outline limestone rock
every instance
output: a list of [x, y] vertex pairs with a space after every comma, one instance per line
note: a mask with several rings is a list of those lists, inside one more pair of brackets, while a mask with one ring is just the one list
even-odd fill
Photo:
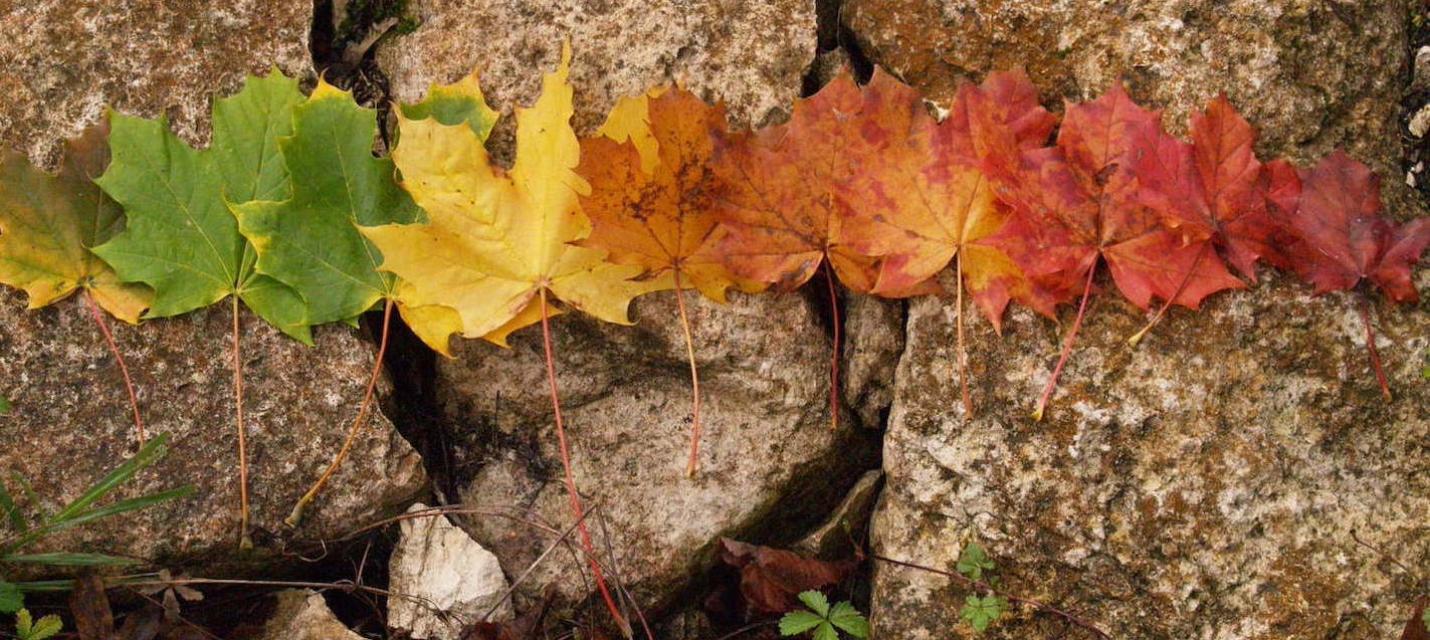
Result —
[[[450, 523], [444, 514], [402, 520], [400, 538], [389, 564], [389, 590], [398, 596], [388, 598], [388, 626], [418, 639], [460, 640], [467, 626], [479, 621], [490, 610], [494, 612], [488, 621], [509, 620], [513, 614], [510, 601], [505, 598], [508, 584], [496, 557], [476, 542], [465, 532]], [[418, 503], [411, 507], [408, 513], [424, 510], [428, 506]]]
[[389, 77], [394, 97], [404, 101], [419, 100], [432, 82], [450, 82], [477, 69], [489, 101], [508, 114], [513, 105], [534, 103], [542, 71], [556, 66], [564, 40], [570, 39], [574, 52], [571, 80], [576, 88], [576, 125], [582, 133], [596, 128], [619, 97], [640, 94], [659, 84], [678, 81], [705, 99], [726, 101], [733, 119], [741, 124], [759, 123], [788, 112], [816, 48], [814, 0], [724, 0], [692, 3], [675, 0], [617, 0], [598, 2], [571, 0], [537, 3], [520, 0], [413, 0], [410, 11], [421, 24], [413, 34], [385, 39], [376, 53], [379, 66]]
[[[1122, 77], [1135, 97], [1165, 108], [1164, 120], [1172, 130], [1184, 131], [1188, 114], [1222, 91], [1260, 131], [1259, 151], [1307, 163], [1341, 146], [1388, 177], [1401, 174], [1398, 104], [1405, 81], [1409, 0], [1377, 2], [1286, 0], [1233, 0], [1211, 3], [1188, 0], [1022, 0], [847, 0], [841, 16], [869, 57], [938, 100], [949, 101], [960, 78], [977, 80], [989, 70], [1025, 67], [1050, 105], [1060, 96], [1079, 100], [1093, 97]], [[1401, 215], [1413, 215], [1417, 206], [1407, 190], [1398, 186], [1387, 190]]]
[[[147, 322], [136, 328], [114, 322], [115, 336], [131, 371], [149, 433], [169, 433], [170, 454], [118, 493], [127, 498], [190, 483], [197, 488], [192, 497], [63, 532], [41, 548], [106, 552], [164, 562], [232, 557], [237, 543], [237, 471], [228, 308], [223, 305], [177, 318]], [[6, 289], [0, 296], [0, 391], [13, 402], [13, 411], [0, 419], [0, 469], [25, 476], [49, 509], [76, 496], [134, 451], [134, 428], [122, 380], [98, 330], [81, 301], [71, 298], [39, 311], [25, 311], [23, 296]], [[325, 327], [315, 331], [316, 348], [293, 342], [245, 311], [241, 341], [245, 374], [245, 415], [248, 431], [250, 486], [256, 541], [262, 546], [265, 532], [279, 532], [288, 510], [338, 450], [362, 395], [375, 350], [348, 328]], [[420, 458], [377, 411], [297, 534], [302, 539], [332, 538], [401, 507], [426, 485]]]
[[[735, 296], [728, 308], [691, 297], [690, 311], [704, 397], [700, 472], [692, 480], [685, 475], [689, 436], [690, 381], [673, 295], [665, 292], [636, 300], [634, 327], [600, 325], [575, 313], [555, 319], [554, 347], [563, 409], [578, 485], [598, 509], [590, 525], [604, 560], [608, 541], [617, 558], [605, 561], [644, 607], [659, 609], [679, 587], [712, 563], [719, 536], [741, 537], [750, 527], [776, 513], [789, 541], [828, 513], [875, 455], [873, 442], [845, 416], [840, 431], [831, 432], [828, 400], [830, 342], [818, 319], [819, 309], [798, 294]], [[439, 362], [437, 395], [447, 422], [466, 426], [472, 441], [457, 446], [482, 458], [457, 461], [478, 468], [461, 497], [471, 507], [508, 510], [522, 519], [473, 516], [460, 520], [479, 542], [497, 554], [509, 575], [522, 572], [555, 537], [520, 521], [524, 518], [562, 531], [572, 522], [562, 481], [538, 327], [514, 335], [511, 352], [478, 342], [460, 343], [456, 359]], [[520, 588], [533, 599], [547, 583], [557, 583], [567, 602], [585, 596], [580, 565], [565, 553], [551, 555]]]
[[310, 589], [282, 591], [276, 594], [277, 608], [264, 628], [261, 640], [362, 640], [362, 636], [349, 629], [337, 619], [327, 605], [324, 596]]
[[313, 4], [310, 0], [237, 0], [221, 3], [197, 3], [186, 0], [0, 0], [0, 144], [25, 149], [34, 162], [54, 164], [62, 140], [73, 136], [100, 119], [107, 105], [126, 113], [151, 117], [168, 113], [181, 136], [195, 144], [207, 139], [211, 95], [237, 91], [246, 72], [261, 73], [276, 65], [290, 75], [312, 75], [307, 45]]
[[[1386, 403], [1369, 369], [1356, 299], [1346, 294], [1312, 298], [1308, 289], [1277, 275], [1252, 290], [1214, 296], [1199, 313], [1175, 311], [1135, 350], [1124, 343], [1146, 318], [1110, 291], [1096, 299], [1044, 423], [1028, 417], [1057, 357], [1060, 334], [1052, 323], [1015, 308], [1001, 340], [970, 308], [975, 417], [963, 416], [958, 397], [951, 305], [933, 298], [913, 301], [884, 455], [886, 486], [873, 525], [873, 552], [950, 571], [965, 540], [977, 539], [999, 563], [1003, 589], [1075, 611], [1116, 638], [1196, 638], [1210, 640], [1329, 637], [1360, 639], [1396, 637], [1418, 593], [1414, 581], [1377, 555], [1383, 552], [1414, 568], [1430, 559], [1430, 456], [1425, 455], [1430, 436], [1430, 391], [1421, 372], [1430, 354], [1430, 316], [1425, 305], [1374, 304], [1379, 344], [1396, 398]], [[873, 612], [877, 637], [912, 639], [972, 635], [957, 617], [965, 590], [937, 576], [879, 563], [874, 577]], [[988, 638], [1042, 638], [1067, 633], [1060, 620], [1050, 615], [1021, 613], [995, 625]]]

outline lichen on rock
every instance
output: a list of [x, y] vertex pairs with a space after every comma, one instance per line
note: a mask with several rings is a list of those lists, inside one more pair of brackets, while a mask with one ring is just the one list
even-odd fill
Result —
[[[1256, 289], [1216, 296], [1198, 313], [1174, 313], [1137, 349], [1124, 342], [1145, 319], [1128, 304], [1105, 294], [1096, 301], [1045, 422], [1027, 417], [1061, 344], [1059, 328], [1018, 308], [999, 340], [980, 317], [972, 326], [975, 417], [962, 415], [953, 368], [951, 305], [931, 298], [913, 302], [885, 451], [886, 488], [872, 527], [875, 554], [951, 570], [965, 541], [977, 540], [997, 558], [1003, 589], [1077, 611], [1116, 638], [1255, 638], [1320, 637], [1337, 628], [1345, 639], [1393, 637], [1416, 595], [1414, 582], [1378, 555], [1388, 553], [1417, 567], [1430, 553], [1430, 457], [1425, 456], [1430, 428], [1424, 409], [1430, 402], [1420, 371], [1430, 352], [1430, 318], [1423, 307], [1376, 304], [1395, 401], [1383, 402], [1366, 359], [1355, 299], [1341, 294], [1313, 299], [1308, 290], [1278, 276]], [[963, 587], [929, 574], [878, 563], [875, 574], [874, 624], [881, 637], [930, 637], [956, 625]], [[1024, 612], [997, 624], [994, 638], [1044, 637], [1064, 624], [1052, 614]]]
[[260, 74], [276, 66], [291, 76], [311, 76], [308, 41], [313, 5], [309, 0], [238, 0], [221, 3], [198, 3], [181, 0], [24, 0], [0, 6], [0, 112], [0, 144], [24, 149], [34, 162], [54, 166], [63, 140], [98, 122], [106, 107], [147, 118], [169, 113], [179, 135], [192, 144], [207, 141], [211, 95], [237, 91], [246, 73]]

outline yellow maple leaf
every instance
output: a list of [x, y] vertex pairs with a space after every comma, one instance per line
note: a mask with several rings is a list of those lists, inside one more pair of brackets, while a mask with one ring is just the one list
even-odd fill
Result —
[[108, 163], [107, 128], [101, 125], [90, 128], [80, 137], [68, 143], [62, 168], [52, 176], [33, 166], [18, 152], [0, 151], [0, 282], [22, 289], [28, 294], [30, 309], [41, 308], [82, 288], [103, 309], [127, 323], [138, 324], [141, 312], [148, 306], [153, 294], [146, 286], [120, 282], [112, 268], [89, 250], [113, 236], [125, 225], [121, 207], [106, 197], [92, 181]]
[[[361, 230], [383, 253], [382, 269], [396, 274], [410, 286], [410, 301], [448, 306], [461, 317], [461, 334], [503, 344], [508, 333], [541, 320], [540, 306], [549, 294], [570, 306], [606, 321], [628, 324], [628, 301], [649, 289], [650, 284], [629, 280], [642, 272], [639, 267], [609, 263], [603, 250], [572, 245], [590, 235], [590, 222], [580, 209], [579, 196], [589, 192], [589, 184], [575, 172], [581, 150], [571, 125], [573, 91], [568, 82], [570, 51], [567, 45], [559, 68], [544, 76], [542, 96], [533, 107], [517, 109], [516, 161], [509, 173], [493, 166], [479, 136], [465, 125], [445, 125], [434, 119], [414, 120], [399, 117], [402, 138], [393, 155], [405, 187], [429, 216], [425, 224], [365, 227]], [[425, 327], [420, 316], [414, 329], [431, 344], [445, 347], [447, 326]]]

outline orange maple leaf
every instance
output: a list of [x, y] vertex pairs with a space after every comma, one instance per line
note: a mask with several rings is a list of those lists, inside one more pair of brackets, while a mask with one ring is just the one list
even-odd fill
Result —
[[712, 134], [726, 124], [723, 106], [710, 106], [682, 88], [653, 90], [649, 94], [623, 100], [612, 112], [598, 136], [581, 140], [581, 161], [576, 171], [591, 184], [591, 194], [582, 198], [582, 207], [593, 225], [590, 236], [578, 244], [606, 250], [610, 262], [641, 267], [654, 290], [674, 289], [689, 360], [692, 383], [692, 438], [687, 473], [693, 476], [697, 467], [702, 426], [699, 378], [683, 289], [692, 285], [705, 296], [723, 303], [730, 287], [739, 284], [751, 291], [761, 288], [757, 283], [741, 282], [727, 269], [718, 247], [720, 233], [709, 186], [708, 162], [715, 152]]
[[907, 133], [911, 122], [925, 112], [918, 92], [877, 69], [870, 83], [861, 89], [846, 72], [814, 95], [796, 102], [789, 122], [750, 133], [730, 133], [717, 129], [715, 158], [711, 167], [716, 213], [727, 233], [720, 246], [732, 273], [788, 291], [808, 281], [822, 265], [826, 265], [826, 282], [833, 312], [834, 346], [831, 367], [831, 425], [838, 426], [837, 385], [840, 335], [839, 314], [831, 269], [848, 288], [865, 293], [874, 289], [878, 263], [846, 246], [836, 201], [838, 186], [848, 180], [858, 165], [857, 158], [878, 153]]
[[952, 260], [955, 264], [959, 372], [966, 412], [972, 410], [967, 383], [962, 308], [964, 288], [1000, 334], [1003, 313], [1011, 297], [1026, 299], [1032, 294], [1018, 266], [991, 239], [1001, 230], [1009, 213], [1007, 206], [999, 202], [982, 169], [982, 158], [991, 153], [1007, 153], [1039, 146], [1046, 141], [1057, 119], [1038, 104], [1036, 89], [1022, 72], [992, 73], [981, 86], [961, 86], [945, 120], [940, 124], [925, 112], [915, 114], [903, 141], [888, 145], [881, 155], [855, 157], [856, 170], [840, 190], [841, 224], [847, 246], [865, 255], [883, 258], [872, 293], [893, 297], [920, 293]]

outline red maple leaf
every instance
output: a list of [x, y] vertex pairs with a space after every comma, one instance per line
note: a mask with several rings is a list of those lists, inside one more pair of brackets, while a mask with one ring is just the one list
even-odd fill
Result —
[[1118, 289], [1133, 303], [1146, 310], [1154, 297], [1195, 309], [1206, 296], [1220, 290], [1245, 287], [1208, 248], [1209, 240], [1183, 237], [1166, 229], [1157, 214], [1143, 204], [1132, 166], [1137, 152], [1159, 133], [1158, 114], [1137, 106], [1119, 85], [1095, 101], [1069, 106], [1055, 147], [1027, 151], [1017, 158], [995, 155], [985, 160], [985, 169], [995, 181], [999, 196], [1013, 208], [1015, 217], [998, 240], [1049, 304], [1071, 301], [1082, 290], [1077, 318], [1066, 339], [1061, 356], [1033, 415], [1040, 420], [1084, 317], [1098, 263], [1105, 260]]
[[1158, 130], [1150, 146], [1138, 154], [1134, 166], [1142, 202], [1160, 215], [1165, 225], [1189, 239], [1210, 241], [1231, 265], [1252, 282], [1256, 281], [1255, 262], [1260, 258], [1277, 254], [1273, 241], [1277, 227], [1271, 215], [1266, 191], [1268, 184], [1253, 150], [1256, 134], [1250, 124], [1242, 118], [1222, 94], [1210, 102], [1204, 112], [1191, 117], [1191, 142], [1185, 142]]
[[1289, 218], [1291, 231], [1297, 238], [1290, 255], [1292, 266], [1301, 277], [1315, 286], [1317, 294], [1361, 288], [1361, 314], [1365, 324], [1367, 344], [1372, 366], [1385, 396], [1390, 397], [1389, 387], [1375, 345], [1365, 287], [1375, 285], [1395, 302], [1417, 302], [1418, 293], [1411, 279], [1411, 270], [1430, 241], [1430, 217], [1399, 225], [1382, 217], [1379, 179], [1365, 166], [1338, 149], [1314, 167], [1301, 173], [1301, 191], [1298, 205]]

